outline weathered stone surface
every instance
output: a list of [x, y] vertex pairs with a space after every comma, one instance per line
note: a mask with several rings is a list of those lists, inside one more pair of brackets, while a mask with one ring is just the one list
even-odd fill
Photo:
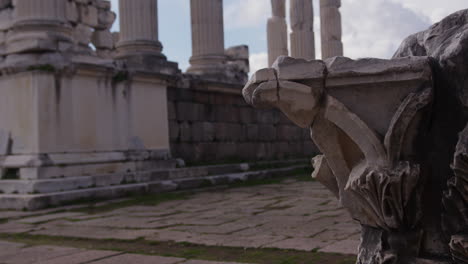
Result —
[[222, 64], [226, 61], [226, 57], [224, 53], [224, 38], [223, 5], [222, 1], [218, 0], [212, 1], [192, 0], [190, 1], [191, 13], [192, 41], [192, 56], [190, 60], [191, 67], [187, 71], [191, 73], [200, 74], [206, 74], [217, 73], [221, 75], [225, 73], [226, 67]]
[[322, 57], [323, 59], [330, 58], [336, 56], [343, 56], [343, 44], [341, 40], [342, 36], [341, 19], [341, 14], [339, 10], [341, 6], [341, 0], [320, 0], [321, 37]]
[[314, 18], [313, 5], [312, 1], [306, 0], [290, 0], [290, 19], [292, 32], [290, 33], [291, 53], [291, 57], [305, 59], [309, 60], [311, 59], [315, 59], [315, 47], [314, 24]]
[[161, 264], [175, 264], [180, 263], [185, 259], [169, 257], [155, 256], [149, 256], [133, 254], [122, 254], [124, 255], [120, 255], [104, 259], [104, 260], [99, 261], [99, 264], [120, 264], [133, 263], [150, 264], [154, 264], [156, 263]]
[[[363, 227], [358, 263], [449, 263], [449, 254], [456, 263], [465, 263], [467, 258], [466, 233], [467, 227], [466, 206], [468, 202], [466, 168], [466, 130], [456, 136], [466, 124], [466, 78], [466, 25], [468, 21], [468, 10], [463, 10], [452, 15], [425, 31], [412, 36], [405, 41], [392, 60], [364, 59], [355, 61], [347, 58], [337, 57], [325, 61], [326, 68], [322, 93], [313, 94], [301, 85], [316, 88], [316, 84], [306, 81], [307, 77], [295, 78], [296, 69], [283, 81], [280, 72], [280, 67], [276, 66], [279, 84], [277, 88], [279, 96], [275, 97], [274, 88], [266, 85], [270, 80], [262, 82], [250, 81], [244, 91], [245, 100], [255, 106], [269, 106], [278, 108], [298, 124], [311, 125], [311, 136], [324, 156], [316, 159], [314, 176], [340, 198], [340, 202]], [[285, 101], [305, 111], [301, 117], [299, 110], [280, 106]], [[322, 1], [322, 7], [338, 6], [340, 1]], [[305, 68], [300, 61], [289, 60], [299, 68]], [[309, 93], [312, 100], [304, 100], [304, 95]], [[448, 182], [447, 189], [443, 194], [444, 182]], [[403, 57], [407, 55], [419, 55], [419, 57]], [[457, 138], [458, 143], [452, 160]]]
[[272, 17], [268, 19], [267, 27], [268, 61], [270, 67], [278, 57], [284, 55], [288, 56], [288, 48], [287, 44], [288, 42], [287, 31], [287, 27], [285, 19], [285, 0], [271, 0], [272, 10]]
[[95, 46], [97, 48], [111, 49], [114, 48], [114, 43], [112, 33], [108, 30], [95, 30], [92, 36], [92, 42]]
[[314, 60], [296, 59], [289, 57], [281, 56], [273, 63], [272, 68], [276, 69], [278, 79], [283, 80], [287, 80], [291, 81], [296, 80], [315, 80], [318, 82], [323, 81], [325, 74], [325, 65], [322, 61]]
[[118, 255], [122, 253], [114, 251], [91, 250], [84, 251], [83, 249], [82, 251], [72, 254], [49, 259], [35, 263], [40, 264], [61, 264], [65, 263], [70, 264], [76, 264], [92, 262]]

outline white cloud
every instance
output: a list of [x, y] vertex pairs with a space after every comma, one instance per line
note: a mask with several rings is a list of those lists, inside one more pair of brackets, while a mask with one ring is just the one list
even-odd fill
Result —
[[249, 59], [250, 63], [250, 71], [251, 73], [255, 73], [258, 70], [269, 67], [268, 66], [268, 56], [266, 52], [261, 52], [263, 53], [257, 53], [251, 54]]
[[393, 2], [400, 3], [405, 7], [412, 10], [417, 13], [421, 14], [430, 18], [431, 23], [435, 23], [439, 21], [448, 15], [456, 11], [468, 8], [467, 1], [465, 0], [447, 0], [443, 1], [439, 0], [390, 0]]
[[271, 13], [270, 0], [231, 0], [225, 5], [224, 10], [224, 16], [225, 26], [228, 28], [246, 28], [253, 27], [262, 26], [266, 25], [266, 22]]
[[422, 14], [418, 14], [398, 3], [387, 0], [344, 0], [342, 9], [343, 23], [343, 39], [345, 56], [353, 58], [370, 57], [389, 58], [399, 46], [403, 39], [409, 35], [425, 29], [430, 26], [430, 19]]

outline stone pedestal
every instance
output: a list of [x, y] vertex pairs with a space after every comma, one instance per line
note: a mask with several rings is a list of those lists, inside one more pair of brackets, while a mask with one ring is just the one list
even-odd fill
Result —
[[315, 47], [314, 26], [314, 22], [313, 5], [312, 0], [290, 0], [290, 17], [292, 32], [290, 35], [291, 47], [291, 57], [307, 59], [308, 60], [315, 59]]
[[272, 17], [268, 19], [267, 26], [268, 62], [271, 66], [277, 58], [282, 55], [288, 55], [288, 51], [287, 28], [285, 17], [285, 0], [271, 0], [272, 8]]
[[343, 44], [341, 40], [342, 34], [341, 15], [339, 9], [341, 6], [341, 0], [320, 0], [321, 33], [322, 53], [322, 59], [330, 58], [337, 56], [343, 56]]
[[192, 56], [190, 59], [191, 66], [188, 70], [189, 73], [201, 74], [222, 73], [226, 58], [224, 48], [224, 35], [223, 12], [223, 4], [222, 0], [190, 0], [191, 12], [192, 44]]
[[64, 50], [71, 47], [71, 29], [66, 18], [66, 1], [60, 0], [23, 0], [16, 1], [14, 15], [13, 14], [14, 23], [11, 31], [7, 39], [6, 54], [43, 51], [49, 51]]

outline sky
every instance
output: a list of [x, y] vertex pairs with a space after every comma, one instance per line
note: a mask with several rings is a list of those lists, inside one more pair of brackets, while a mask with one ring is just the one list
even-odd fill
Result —
[[[344, 55], [354, 59], [365, 57], [390, 58], [406, 36], [426, 29], [446, 16], [454, 12], [468, 7], [468, 0], [342, 0], [342, 11]], [[271, 13], [270, 0], [224, 0], [225, 48], [246, 43], [249, 47], [251, 72], [267, 67], [267, 55], [266, 22]], [[163, 52], [171, 61], [178, 62], [181, 69], [185, 70], [189, 65], [189, 59], [191, 55], [190, 6], [190, 0], [158, 0], [159, 28], [159, 37], [164, 47]], [[313, 0], [315, 16], [314, 20], [315, 34], [315, 42], [317, 58], [321, 58], [320, 45], [320, 24], [318, 0]], [[118, 13], [118, 0], [111, 0], [114, 11]], [[119, 26], [118, 21], [114, 24], [113, 30], [118, 32]]]

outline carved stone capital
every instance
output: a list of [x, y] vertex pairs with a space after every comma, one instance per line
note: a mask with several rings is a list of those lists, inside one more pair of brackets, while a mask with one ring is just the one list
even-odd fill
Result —
[[[344, 207], [348, 209], [353, 218], [363, 225], [363, 237], [358, 263], [404, 263], [410, 259], [418, 257], [423, 234], [420, 221], [422, 216], [421, 205], [421, 198], [425, 180], [414, 157], [417, 133], [415, 133], [430, 108], [433, 97], [432, 73], [429, 59], [425, 57], [391, 60], [365, 59], [356, 61], [346, 58], [338, 57], [324, 62], [300, 60], [281, 56], [271, 68], [257, 71], [242, 92], [247, 102], [257, 107], [276, 107], [288, 116], [293, 122], [302, 127], [310, 127], [312, 139], [324, 155], [315, 158], [313, 162], [315, 169], [313, 176], [321, 182], [337, 196]], [[377, 100], [384, 96], [386, 100]]]

